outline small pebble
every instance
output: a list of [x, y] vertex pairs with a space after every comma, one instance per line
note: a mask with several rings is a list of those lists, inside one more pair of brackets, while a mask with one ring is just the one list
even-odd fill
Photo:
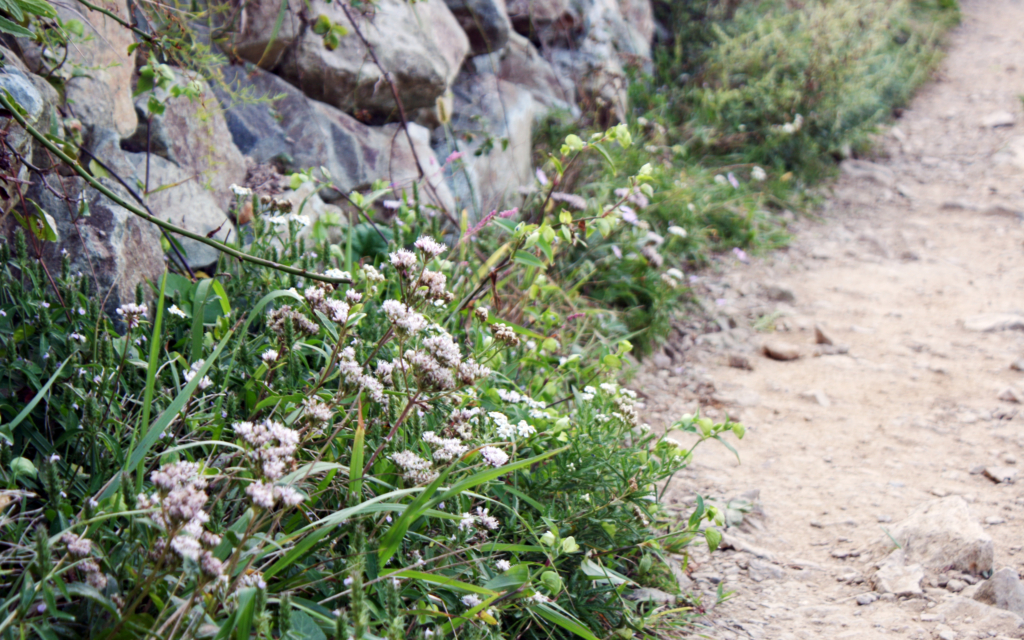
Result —
[[985, 520], [986, 524], [991, 525], [997, 525], [1005, 523], [1005, 519], [1001, 517], [997, 516], [988, 516]]
[[856, 601], [858, 605], [863, 606], [869, 605], [877, 600], [877, 596], [872, 593], [865, 593], [857, 596]]

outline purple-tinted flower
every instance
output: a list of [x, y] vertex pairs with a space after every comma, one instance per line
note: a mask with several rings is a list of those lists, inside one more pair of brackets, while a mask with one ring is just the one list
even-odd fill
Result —
[[622, 259], [623, 255], [621, 250], [619, 246], [617, 245], [612, 245], [611, 248], [613, 255], [618, 259]]
[[740, 248], [736, 247], [732, 250], [737, 259], [744, 263], [749, 263], [749, 257], [747, 253]]
[[737, 179], [733, 173], [731, 171], [726, 175], [729, 182], [734, 188], [739, 189], [740, 185]]
[[508, 219], [513, 217], [518, 214], [519, 210], [518, 207], [514, 207], [514, 208], [500, 212], [497, 217], [504, 219]]
[[628, 223], [635, 226], [639, 225], [639, 219], [635, 211], [630, 207], [623, 204], [618, 207], [623, 220]]
[[537, 167], [535, 174], [538, 181], [542, 186], [546, 186], [548, 183], [548, 179], [546, 175], [541, 168]]
[[449, 164], [454, 162], [462, 158], [465, 152], [457, 151], [447, 156], [445, 160], [445, 164]]
[[720, 298], [716, 299], [716, 304], [719, 306], [723, 306], [727, 304], [727, 300], [724, 298]]

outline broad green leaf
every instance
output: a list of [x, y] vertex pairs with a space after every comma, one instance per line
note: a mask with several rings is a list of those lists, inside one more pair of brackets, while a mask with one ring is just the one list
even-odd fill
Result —
[[25, 28], [17, 24], [6, 18], [0, 17], [0, 32], [4, 32], [18, 37], [33, 38], [35, 34], [30, 30]]
[[619, 573], [607, 568], [591, 559], [587, 558], [580, 564], [580, 569], [585, 575], [598, 581], [605, 581], [613, 585], [628, 584], [635, 582]]
[[527, 252], [519, 250], [514, 254], [514, 261], [517, 263], [523, 264], [527, 266], [542, 269], [544, 268], [544, 263], [537, 257]]

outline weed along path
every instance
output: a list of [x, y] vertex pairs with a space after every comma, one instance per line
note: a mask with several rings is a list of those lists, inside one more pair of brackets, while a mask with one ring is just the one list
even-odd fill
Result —
[[[658, 429], [699, 408], [713, 418], [733, 417], [747, 425], [747, 435], [738, 445], [742, 463], [714, 441], [697, 449], [693, 465], [667, 489], [668, 502], [685, 518], [697, 492], [730, 509], [723, 551], [710, 555], [697, 548], [685, 580], [712, 605], [717, 584], [736, 595], [713, 607], [694, 634], [715, 638], [1024, 638], [1024, 498], [1024, 377], [1024, 112], [1024, 2], [1014, 0], [967, 1], [937, 80], [924, 88], [884, 137], [874, 159], [847, 161], [818, 221], [795, 221], [792, 247], [745, 265], [731, 255], [695, 284], [711, 320], [682, 327], [665, 351], [652, 358], [631, 386], [644, 392], [646, 420]], [[674, 437], [689, 444], [694, 436], [679, 432]]]

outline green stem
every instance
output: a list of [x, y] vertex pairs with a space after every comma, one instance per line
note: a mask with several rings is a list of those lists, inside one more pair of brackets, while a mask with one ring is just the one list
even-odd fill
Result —
[[333, 284], [351, 284], [351, 279], [334, 278], [297, 268], [280, 264], [242, 252], [226, 244], [176, 226], [151, 215], [142, 209], [120, 197], [90, 174], [81, 166], [31, 125], [27, 121], [14, 104], [12, 99], [6, 92], [0, 95], [0, 103], [30, 135], [72, 169], [95, 189], [115, 203], [136, 215], [164, 229], [207, 245], [238, 259], [301, 277]]

